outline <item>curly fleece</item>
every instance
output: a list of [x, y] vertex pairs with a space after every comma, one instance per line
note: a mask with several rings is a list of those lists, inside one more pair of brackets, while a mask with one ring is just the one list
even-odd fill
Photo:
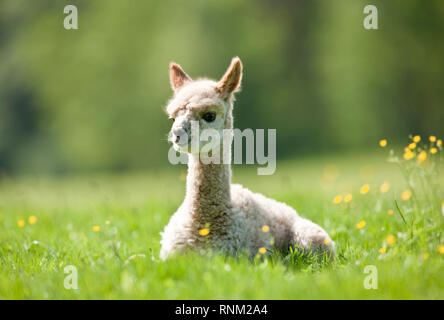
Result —
[[[175, 253], [181, 253], [189, 249], [202, 249], [210, 246], [213, 250], [236, 255], [241, 251], [246, 250], [255, 255], [260, 248], [272, 249], [274, 247], [284, 250], [291, 246], [307, 251], [326, 253], [333, 258], [335, 254], [334, 243], [326, 232], [318, 225], [305, 218], [300, 217], [294, 209], [285, 204], [266, 197], [258, 193], [254, 193], [238, 184], [231, 184], [231, 164], [203, 164], [198, 154], [188, 154], [188, 169], [185, 200], [173, 215], [162, 233], [160, 257], [164, 259]], [[233, 129], [232, 112], [235, 92], [239, 90], [242, 74], [242, 65], [239, 58], [234, 58], [226, 73], [219, 82], [203, 79], [194, 81], [175, 63], [170, 64], [170, 76], [171, 84], [175, 92], [166, 109], [168, 114], [173, 118], [181, 114], [187, 115], [186, 122], [200, 110], [216, 105], [221, 111], [223, 129]], [[198, 231], [207, 227], [211, 232], [206, 236], [201, 236]], [[263, 232], [263, 226], [269, 226], [268, 232]]]

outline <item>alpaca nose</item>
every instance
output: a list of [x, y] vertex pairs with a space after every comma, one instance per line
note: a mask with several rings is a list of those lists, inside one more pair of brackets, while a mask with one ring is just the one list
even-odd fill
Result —
[[174, 128], [172, 131], [174, 138], [176, 144], [182, 145], [187, 144], [189, 139], [187, 130], [182, 127], [178, 127], [180, 128]]

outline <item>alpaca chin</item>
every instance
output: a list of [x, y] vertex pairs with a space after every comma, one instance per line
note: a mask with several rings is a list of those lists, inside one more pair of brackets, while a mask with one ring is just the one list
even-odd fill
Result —
[[189, 144], [183, 145], [179, 145], [175, 143], [173, 143], [173, 147], [175, 151], [182, 153], [191, 153], [191, 146]]

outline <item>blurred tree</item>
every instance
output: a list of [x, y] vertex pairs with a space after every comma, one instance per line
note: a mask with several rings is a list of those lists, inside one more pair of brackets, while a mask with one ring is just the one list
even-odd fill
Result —
[[[365, 148], [383, 136], [395, 142], [412, 133], [444, 135], [441, 123], [444, 116], [443, 100], [444, 43], [441, 39], [444, 29], [444, 3], [438, 0], [426, 2], [418, 0], [388, 2], [379, 0], [373, 1], [379, 12], [379, 29], [370, 31], [363, 28], [363, 9], [367, 2], [362, 0], [314, 1], [227, 0], [222, 3], [216, 0], [164, 1], [32, 1], [19, 0], [0, 2], [0, 170], [11, 172], [56, 172], [142, 169], [168, 164], [166, 135], [170, 124], [162, 110], [171, 94], [167, 69], [170, 61], [177, 61], [193, 77], [206, 76], [219, 79], [233, 56], [239, 55], [245, 64], [243, 92], [239, 94], [235, 109], [236, 126], [240, 128], [277, 128], [278, 156], [314, 152], [327, 152], [348, 148]], [[63, 29], [63, 7], [67, 4], [77, 5], [79, 13], [79, 30]]]

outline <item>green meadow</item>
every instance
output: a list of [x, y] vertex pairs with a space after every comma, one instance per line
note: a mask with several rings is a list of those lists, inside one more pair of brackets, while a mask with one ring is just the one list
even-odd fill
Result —
[[[440, 299], [444, 298], [443, 258], [444, 249], [442, 195], [439, 183], [442, 179], [436, 159], [440, 154], [430, 155], [421, 162], [419, 152], [413, 151], [413, 159], [388, 162], [385, 150], [366, 155], [346, 154], [336, 157], [321, 157], [279, 162], [274, 176], [260, 176], [256, 174], [256, 166], [233, 166], [233, 181], [293, 206], [300, 214], [322, 225], [335, 241], [338, 255], [334, 261], [307, 255], [274, 253], [258, 254], [254, 260], [242, 255], [236, 258], [210, 252], [200, 253], [193, 252], [164, 261], [159, 260], [160, 233], [184, 197], [186, 166], [174, 166], [162, 171], [115, 175], [87, 175], [83, 176], [2, 178], [0, 188], [0, 299]], [[66, 289], [64, 283], [73, 284], [72, 272], [65, 266], [74, 266], [77, 271], [77, 289]], [[413, 169], [408, 181], [404, 172]], [[414, 175], [422, 179], [425, 183], [418, 182]], [[427, 172], [438, 176], [429, 177]]]

